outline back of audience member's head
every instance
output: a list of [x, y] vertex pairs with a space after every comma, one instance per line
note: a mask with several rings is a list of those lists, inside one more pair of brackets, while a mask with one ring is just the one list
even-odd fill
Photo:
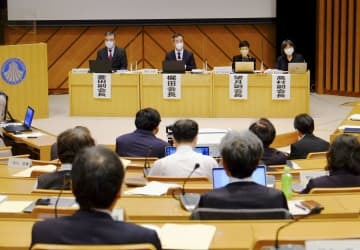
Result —
[[77, 155], [74, 160], [71, 174], [72, 176], [72, 189], [77, 201], [80, 205], [80, 209], [89, 210], [96, 208], [101, 209], [111, 209], [115, 201], [120, 195], [120, 191], [124, 176], [124, 171], [123, 166], [117, 155], [109, 149], [99, 146], [83, 148]]
[[77, 126], [77, 127], [67, 130], [61, 133], [57, 138], [57, 152], [59, 160], [63, 163], [72, 163], [78, 151], [85, 147], [95, 146], [95, 141], [91, 136], [90, 131], [86, 128], [81, 126]]
[[150, 131], [153, 131], [158, 128], [159, 125], [161, 121], [161, 117], [159, 113], [156, 109], [150, 108], [145, 108], [140, 110], [136, 113], [135, 124], [136, 128], [139, 129]]
[[[338, 170], [345, 170], [357, 174], [358, 168], [354, 168], [351, 161], [352, 161], [351, 156], [353, 152], [359, 145], [357, 138], [351, 135], [345, 134], [337, 136], [333, 142], [330, 146], [329, 150], [327, 153], [327, 164], [326, 169], [332, 172]], [[353, 159], [356, 160], [356, 158]]]
[[184, 120], [180, 120], [176, 121], [172, 127], [173, 136], [177, 143], [190, 143], [194, 141], [194, 140], [197, 136], [198, 132], [198, 124], [194, 120], [186, 119], [182, 119]]
[[310, 115], [306, 114], [300, 114], [296, 116], [294, 120], [294, 128], [304, 135], [309, 134], [309, 135], [313, 134], [314, 128], [314, 121], [312, 117]]
[[276, 135], [276, 131], [274, 126], [268, 119], [264, 118], [260, 118], [259, 120], [250, 125], [249, 130], [259, 137], [258, 138], [262, 141], [264, 147], [266, 148], [270, 146], [270, 145], [273, 141]]
[[351, 168], [350, 171], [355, 175], [360, 175], [360, 145], [359, 145], [355, 147], [351, 154], [351, 159], [350, 164]]
[[263, 152], [263, 148], [262, 143], [258, 137], [252, 132], [247, 130], [242, 132], [233, 131], [229, 131], [224, 137], [221, 142], [219, 147], [223, 162], [224, 167], [227, 171], [233, 177], [239, 178], [243, 178], [250, 177], [257, 166], [262, 156]]

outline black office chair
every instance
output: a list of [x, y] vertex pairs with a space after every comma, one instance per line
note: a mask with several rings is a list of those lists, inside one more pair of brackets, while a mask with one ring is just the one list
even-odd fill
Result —
[[190, 219], [195, 220], [232, 220], [236, 219], [241, 220], [246, 220], [267, 219], [293, 219], [293, 217], [288, 210], [282, 208], [276, 209], [229, 209], [207, 208], [197, 208], [191, 213]]

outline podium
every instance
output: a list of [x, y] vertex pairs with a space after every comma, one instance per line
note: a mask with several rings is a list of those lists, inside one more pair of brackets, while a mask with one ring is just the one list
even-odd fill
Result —
[[47, 52], [47, 45], [44, 43], [38, 43], [36, 44], [12, 45], [0, 46], [0, 65], [1, 69], [0, 82], [0, 90], [5, 92], [9, 97], [8, 109], [15, 119], [23, 120], [25, 114], [26, 108], [28, 105], [35, 109], [35, 118], [48, 118], [48, 75]]

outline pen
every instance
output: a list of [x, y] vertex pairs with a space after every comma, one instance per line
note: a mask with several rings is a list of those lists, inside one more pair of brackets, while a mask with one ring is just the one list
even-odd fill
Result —
[[295, 206], [298, 208], [303, 209], [301, 210], [307, 211], [307, 208], [296, 203], [295, 202]]

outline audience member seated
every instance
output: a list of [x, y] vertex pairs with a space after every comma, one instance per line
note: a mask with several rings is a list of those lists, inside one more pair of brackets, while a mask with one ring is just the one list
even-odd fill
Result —
[[353, 187], [360, 187], [360, 145], [358, 141], [353, 135], [344, 134], [336, 137], [331, 146], [327, 154], [327, 164], [326, 168], [329, 172], [329, 176], [323, 176], [312, 179], [311, 178], [306, 187], [301, 193], [309, 193], [311, 189], [316, 188], [330, 188]]
[[312, 117], [307, 114], [300, 114], [295, 117], [294, 122], [294, 127], [297, 131], [299, 135], [299, 141], [291, 145], [290, 154], [290, 159], [305, 159], [309, 153], [314, 152], [319, 152], [328, 151], [329, 147], [329, 143], [321, 138], [317, 137], [313, 134], [314, 128], [314, 121]]
[[274, 126], [273, 125], [268, 119], [264, 118], [260, 118], [259, 120], [250, 125], [249, 130], [253, 132], [262, 141], [264, 149], [264, 152], [262, 157], [261, 160], [265, 165], [278, 165], [285, 164], [287, 159], [288, 155], [276, 149], [272, 148], [269, 147], [273, 141], [276, 135], [276, 131]]
[[194, 120], [185, 119], [176, 121], [172, 128], [175, 147], [176, 145], [176, 152], [162, 159], [155, 161], [148, 175], [157, 176], [170, 176], [187, 177], [192, 171], [197, 163], [201, 166], [195, 171], [192, 176], [207, 176], [211, 182], [212, 178], [212, 169], [218, 166], [217, 162], [211, 157], [195, 152], [194, 149], [197, 143], [198, 125]]
[[135, 122], [136, 129], [134, 132], [120, 136], [116, 140], [116, 151], [119, 156], [128, 157], [156, 157], [160, 158], [164, 157], [165, 153], [165, 149], [169, 144], [155, 136], [159, 130], [159, 125], [161, 121], [160, 115], [158, 111], [152, 108], [146, 108], [138, 111], [136, 115]]
[[70, 174], [72, 168], [72, 164], [77, 152], [86, 147], [94, 146], [94, 140], [91, 135], [88, 129], [83, 127], [74, 127], [76, 128], [66, 130], [59, 135], [57, 139], [57, 147], [58, 157], [61, 162], [61, 167], [55, 172], [42, 175], [38, 177], [36, 189], [40, 189], [70, 189], [70, 184], [65, 182], [66, 175]]
[[161, 244], [156, 232], [152, 230], [126, 222], [118, 221], [113, 220], [111, 214], [114, 206], [121, 193], [121, 187], [124, 176], [124, 170], [120, 160], [116, 154], [108, 149], [98, 146], [83, 149], [79, 152], [74, 161], [71, 173], [72, 177], [72, 191], [80, 208], [74, 215], [51, 219], [35, 223], [32, 230], [32, 239], [31, 246], [37, 243], [52, 244], [84, 244], [88, 245], [97, 244], [128, 244], [149, 243], [154, 245], [157, 249], [161, 249]]
[[294, 43], [290, 40], [284, 40], [281, 45], [281, 54], [277, 59], [276, 68], [282, 70], [287, 71], [288, 69], [288, 63], [303, 62], [305, 62], [304, 57], [300, 54], [295, 52], [295, 47]]
[[220, 151], [222, 158], [222, 163], [225, 170], [230, 179], [230, 183], [223, 188], [219, 188], [204, 194], [200, 197], [199, 207], [233, 209], [257, 209], [284, 208], [288, 210], [287, 201], [284, 195], [281, 191], [263, 186], [253, 182], [251, 175], [257, 166], [263, 154], [263, 148], [262, 143], [257, 136], [250, 131], [239, 132], [235, 131], [230, 131], [225, 135], [220, 144]]
[[254, 71], [256, 67], [256, 59], [253, 57], [249, 55], [249, 49], [250, 45], [248, 41], [244, 40], [242, 41], [240, 41], [239, 45], [240, 51], [240, 55], [233, 56], [232, 64], [232, 68], [234, 72], [235, 70], [235, 63], [238, 62], [254, 62]]

